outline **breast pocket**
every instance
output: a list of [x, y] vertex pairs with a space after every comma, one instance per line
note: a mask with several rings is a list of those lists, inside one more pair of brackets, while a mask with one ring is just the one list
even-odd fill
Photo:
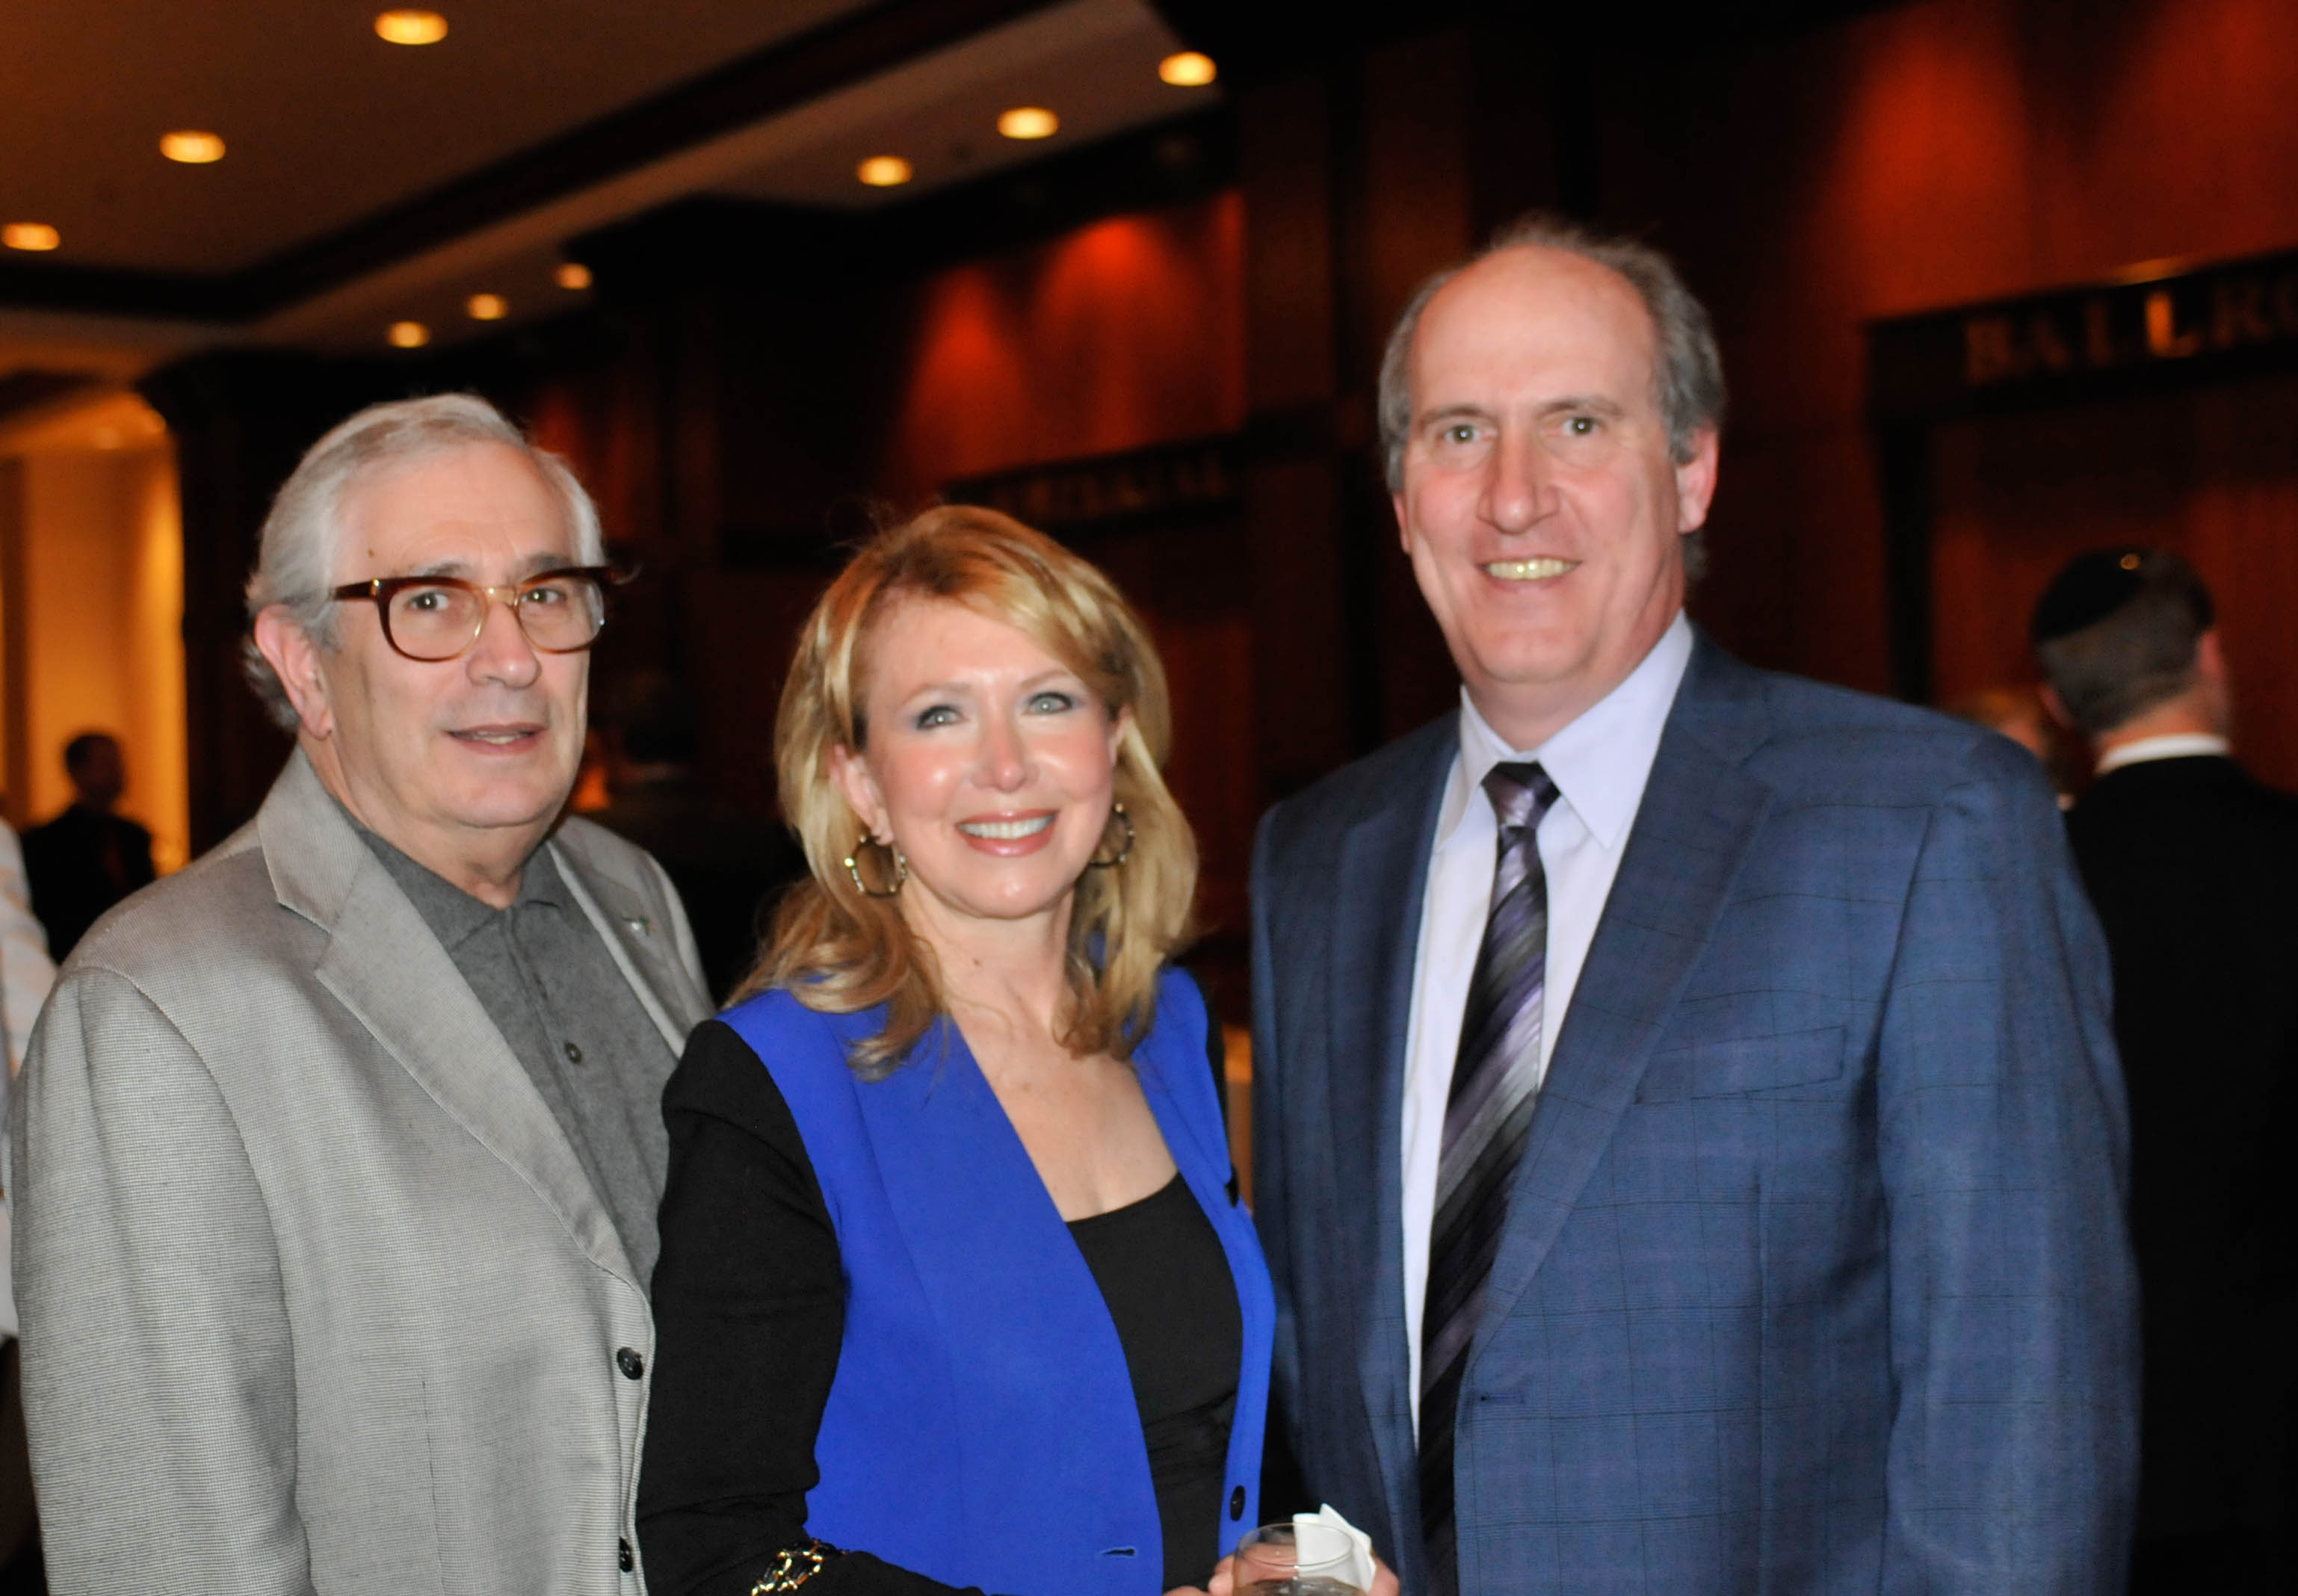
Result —
[[1662, 1051], [1655, 1055], [1640, 1083], [1636, 1099], [1649, 1103], [1701, 1097], [1724, 1096], [1823, 1083], [1839, 1079], [1844, 1068], [1844, 1030], [1838, 1026], [1795, 1033], [1704, 1043]]

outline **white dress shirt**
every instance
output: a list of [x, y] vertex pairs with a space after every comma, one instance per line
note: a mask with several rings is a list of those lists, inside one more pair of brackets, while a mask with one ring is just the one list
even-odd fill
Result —
[[1497, 818], [1480, 785], [1495, 764], [1538, 759], [1559, 792], [1536, 831], [1548, 889], [1548, 939], [1540, 1065], [1543, 1075], [1613, 882], [1692, 647], [1690, 625], [1680, 612], [1657, 643], [1619, 687], [1533, 750], [1512, 750], [1462, 693], [1459, 757], [1449, 777], [1435, 829], [1418, 939], [1401, 1110], [1401, 1205], [1403, 1280], [1414, 1414], [1418, 1421], [1421, 1328], [1443, 1126], [1467, 996], [1487, 921], [1497, 860]]
[[2230, 742], [2224, 737], [2205, 733], [2168, 733], [2137, 740], [2112, 748], [2097, 760], [2094, 773], [2100, 776], [2129, 765], [2169, 759], [2199, 757], [2228, 757], [2231, 753]]

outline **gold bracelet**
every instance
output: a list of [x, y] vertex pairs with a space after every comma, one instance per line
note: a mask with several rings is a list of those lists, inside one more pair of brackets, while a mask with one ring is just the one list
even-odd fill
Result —
[[750, 1596], [774, 1596], [778, 1593], [797, 1591], [815, 1575], [821, 1572], [828, 1561], [843, 1555], [839, 1550], [817, 1539], [812, 1539], [804, 1548], [785, 1548], [776, 1554], [773, 1561], [751, 1589]]

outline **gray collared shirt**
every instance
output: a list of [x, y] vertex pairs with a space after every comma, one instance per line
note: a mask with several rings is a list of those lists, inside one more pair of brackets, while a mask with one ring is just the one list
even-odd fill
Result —
[[640, 1280], [649, 1280], [658, 1248], [657, 1211], [665, 1177], [667, 1147], [658, 1092], [676, 1057], [624, 978], [589, 917], [569, 892], [547, 845], [529, 857], [514, 904], [501, 911], [468, 894], [362, 827], [360, 834], [442, 945], [550, 1108], [608, 1208]]

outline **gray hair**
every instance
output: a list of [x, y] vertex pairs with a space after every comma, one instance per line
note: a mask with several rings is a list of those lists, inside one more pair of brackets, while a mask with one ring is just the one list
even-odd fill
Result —
[[[343, 500], [359, 483], [389, 467], [469, 446], [498, 443], [521, 451], [562, 500], [580, 564], [605, 564], [603, 533], [593, 501], [562, 459], [537, 447], [492, 404], [473, 393], [455, 393], [372, 405], [343, 421], [310, 447], [278, 492], [261, 529], [259, 558], [245, 587], [248, 621], [277, 605], [318, 646], [332, 649], [337, 641], [329, 591], [338, 583], [334, 572]], [[252, 633], [242, 645], [245, 675], [274, 720], [292, 734], [299, 719], [279, 679], [256, 646]]]
[[[1599, 231], [1547, 212], [1532, 212], [1500, 228], [1483, 252], [1425, 280], [1401, 312], [1387, 341], [1379, 374], [1377, 415], [1387, 484], [1393, 493], [1402, 490], [1404, 455], [1411, 427], [1410, 353], [1419, 322], [1434, 297], [1462, 271], [1500, 252], [1525, 247], [1546, 248], [1576, 255], [1619, 274], [1637, 292], [1653, 324], [1657, 346], [1655, 376], [1658, 403], [1668, 430], [1671, 457], [1679, 466], [1691, 460], [1701, 432], [1721, 431], [1727, 401], [1721, 357], [1708, 314], [1667, 256], [1642, 242]], [[1695, 579], [1705, 565], [1705, 545], [1696, 533], [1686, 540], [1686, 566]]]
[[2191, 564], [2171, 550], [2149, 549], [2138, 556], [2137, 591], [2105, 616], [2078, 631], [2036, 643], [2036, 658], [2071, 718], [2086, 735], [2095, 738], [2111, 732], [2192, 687], [2196, 680], [2199, 641], [2215, 623], [2213, 597]]

